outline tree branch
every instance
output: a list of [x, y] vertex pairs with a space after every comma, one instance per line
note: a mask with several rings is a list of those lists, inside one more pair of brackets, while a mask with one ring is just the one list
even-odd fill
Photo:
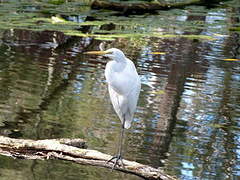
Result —
[[[112, 169], [113, 164], [112, 162], [106, 163], [112, 156], [107, 154], [105, 154], [95, 150], [83, 149], [67, 145], [64, 143], [74, 142], [78, 142], [77, 145], [82, 144], [82, 147], [86, 147], [85, 141], [81, 139], [69, 140], [71, 139], [36, 140], [16, 139], [0, 136], [0, 154], [3, 155], [12, 157], [16, 158], [29, 159], [42, 159], [40, 160], [48, 159], [58, 159], [70, 161], [81, 164], [87, 165], [98, 166]], [[147, 165], [144, 165], [133, 161], [123, 160], [124, 167], [118, 166], [114, 169], [122, 172], [136, 175], [145, 179], [149, 179], [153, 180], [157, 179], [168, 180], [175, 180], [175, 178], [164, 173], [163, 170], [154, 168]]]

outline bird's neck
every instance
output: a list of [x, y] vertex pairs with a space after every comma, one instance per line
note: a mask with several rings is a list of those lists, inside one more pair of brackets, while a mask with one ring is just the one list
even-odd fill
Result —
[[126, 57], [124, 56], [118, 56], [120, 57], [115, 57], [114, 60], [115, 61], [118, 63], [126, 63]]
[[123, 71], [123, 70], [126, 66], [126, 60], [122, 61], [119, 61], [113, 60], [113, 68], [115, 72], [119, 72]]

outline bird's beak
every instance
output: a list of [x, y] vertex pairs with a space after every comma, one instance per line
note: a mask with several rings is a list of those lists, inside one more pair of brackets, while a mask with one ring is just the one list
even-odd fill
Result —
[[89, 52], [84, 52], [84, 54], [95, 55], [104, 55], [109, 53], [106, 51], [87, 51]]

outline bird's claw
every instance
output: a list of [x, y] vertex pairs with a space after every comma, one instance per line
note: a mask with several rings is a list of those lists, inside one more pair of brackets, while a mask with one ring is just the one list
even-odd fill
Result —
[[[124, 167], [123, 161], [121, 155], [116, 155], [114, 156], [105, 163], [113, 162], [114, 164], [112, 168], [112, 170], [115, 169], [116, 166], [122, 167], [120, 166]], [[119, 163], [120, 160], [121, 163]], [[116, 159], [115, 161], [113, 160]]]

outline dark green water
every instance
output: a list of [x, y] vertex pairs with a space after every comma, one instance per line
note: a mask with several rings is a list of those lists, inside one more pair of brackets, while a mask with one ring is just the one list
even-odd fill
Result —
[[[114, 47], [122, 49], [129, 58], [133, 60], [141, 77], [142, 89], [137, 110], [132, 127], [127, 133], [124, 157], [129, 160], [133, 160], [156, 167], [161, 167], [170, 174], [184, 180], [201, 179], [238, 179], [240, 175], [240, 61], [228, 61], [223, 59], [240, 59], [240, 2], [237, 0], [209, 9], [203, 6], [195, 6], [167, 11], [160, 11], [154, 15], [147, 14], [141, 15], [117, 16], [114, 12], [90, 10], [87, 1], [72, 1], [58, 5], [53, 3], [36, 1], [30, 2], [19, 1], [1, 2], [0, 7], [0, 135], [18, 138], [42, 139], [51, 138], [83, 138], [87, 140], [89, 148], [111, 154], [115, 154], [120, 126], [120, 122], [113, 110], [110, 102], [104, 77], [104, 70], [107, 60], [100, 57], [82, 55], [83, 51], [97, 50], [100, 43], [105, 40], [108, 47]], [[0, 156], [0, 179], [65, 179], [73, 180], [80, 179], [138, 179], [136, 177], [100, 168], [78, 165], [68, 162], [54, 160], [44, 161], [17, 160]], [[58, 23], [51, 18], [60, 15], [67, 21]], [[163, 55], [151, 52], [166, 52]]]

